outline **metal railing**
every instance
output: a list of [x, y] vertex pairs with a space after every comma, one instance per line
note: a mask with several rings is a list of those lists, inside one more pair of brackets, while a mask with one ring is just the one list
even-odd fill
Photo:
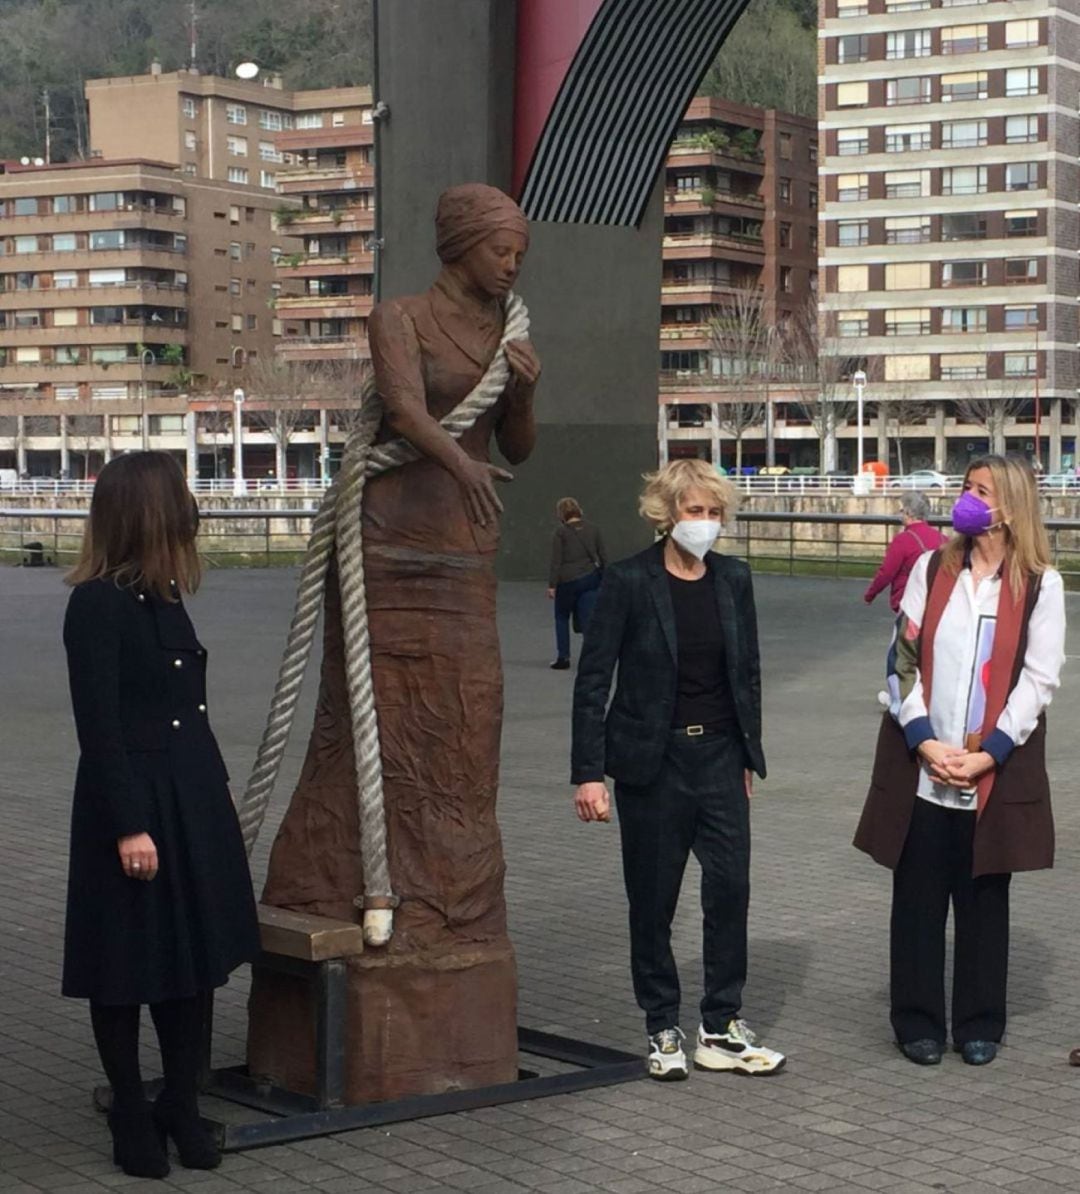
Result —
[[[899, 524], [893, 516], [877, 515], [741, 511], [734, 526], [721, 541], [721, 551], [744, 558], [756, 571], [793, 575], [836, 577], [869, 577], [875, 572]], [[298, 563], [304, 550], [315, 509], [293, 508], [280, 510], [223, 509], [203, 511], [199, 550], [208, 566], [284, 566]], [[0, 563], [15, 564], [27, 562], [31, 544], [39, 544], [47, 562], [70, 566], [79, 552], [87, 509], [0, 509]], [[1080, 590], [1080, 519], [1047, 519], [1053, 564], [1063, 574], [1067, 589]], [[936, 515], [929, 521], [947, 530], [948, 519]]]

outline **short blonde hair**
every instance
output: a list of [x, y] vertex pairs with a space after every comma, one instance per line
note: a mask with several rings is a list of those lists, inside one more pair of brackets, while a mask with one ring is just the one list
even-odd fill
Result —
[[639, 501], [639, 513], [662, 534], [668, 534], [678, 520], [679, 504], [687, 492], [693, 489], [702, 489], [722, 507], [722, 521], [726, 521], [734, 513], [738, 503], [738, 491], [731, 481], [721, 476], [710, 463], [697, 459], [679, 459], [669, 463], [653, 473], [645, 474], [644, 479], [646, 483]]
[[556, 513], [561, 522], [565, 523], [571, 519], [581, 519], [583, 515], [582, 509], [577, 500], [571, 497], [564, 497], [559, 500], [556, 505]]

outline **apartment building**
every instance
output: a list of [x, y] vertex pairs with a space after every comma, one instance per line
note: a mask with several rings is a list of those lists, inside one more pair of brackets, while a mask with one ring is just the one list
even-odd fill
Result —
[[[820, 12], [820, 106], [822, 146], [822, 352], [835, 358], [840, 374], [866, 371], [868, 411], [879, 458], [896, 460], [896, 441], [905, 444], [904, 463], [956, 471], [974, 453], [988, 449], [1036, 452], [1051, 472], [1075, 463], [1077, 405], [1078, 187], [1078, 96], [1080, 92], [1080, 6], [1035, 0], [823, 0]], [[851, 426], [842, 432], [841, 463], [851, 465]]]
[[763, 381], [750, 401], [740, 383], [746, 371], [755, 367], [749, 356], [769, 355], [768, 343], [779, 338], [792, 320], [805, 318], [817, 289], [818, 146], [815, 120], [699, 96], [690, 104], [669, 153], [666, 168], [662, 303], [659, 441], [661, 456], [695, 455], [730, 464], [733, 439], [742, 439], [740, 454], [746, 464], [796, 460], [802, 450], [814, 451], [810, 431], [779, 363], [762, 361]]

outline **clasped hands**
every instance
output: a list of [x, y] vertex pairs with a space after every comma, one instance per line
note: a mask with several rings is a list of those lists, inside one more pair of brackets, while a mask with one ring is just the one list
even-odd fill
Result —
[[933, 779], [938, 783], [962, 789], [972, 787], [983, 774], [992, 769], [995, 764], [993, 757], [986, 751], [969, 751], [961, 746], [952, 746], [930, 738], [919, 746], [918, 753], [927, 765]]

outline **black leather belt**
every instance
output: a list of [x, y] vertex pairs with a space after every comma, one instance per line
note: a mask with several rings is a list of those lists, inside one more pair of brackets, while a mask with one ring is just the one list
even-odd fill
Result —
[[688, 725], [683, 727], [672, 727], [672, 733], [679, 737], [697, 737], [709, 735], [728, 735], [737, 733], [738, 727], [735, 721], [718, 722]]

